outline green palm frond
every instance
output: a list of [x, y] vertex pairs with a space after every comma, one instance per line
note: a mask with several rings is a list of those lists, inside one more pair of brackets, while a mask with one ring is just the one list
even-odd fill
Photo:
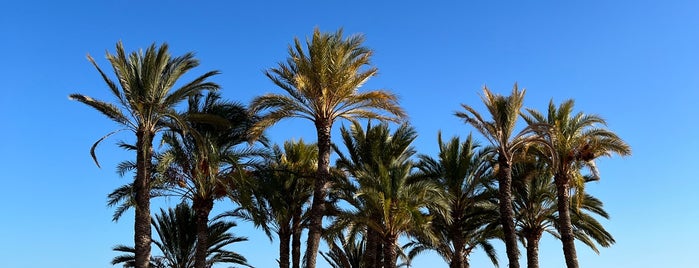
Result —
[[[315, 28], [312, 38], [307, 40], [305, 48], [297, 37], [294, 41], [294, 45], [290, 45], [288, 50], [289, 58], [284, 62], [280, 62], [277, 67], [268, 70], [264, 73], [276, 85], [286, 91], [288, 95], [268, 94], [255, 98], [251, 105], [251, 112], [258, 114], [265, 112], [256, 126], [255, 133], [261, 134], [263, 130], [284, 118], [296, 117], [303, 118], [316, 122], [332, 122], [339, 118], [353, 120], [353, 118], [374, 118], [384, 120], [398, 120], [406, 115], [398, 105], [396, 96], [388, 91], [381, 90], [358, 92], [359, 88], [370, 78], [376, 75], [377, 69], [373, 67], [364, 68], [370, 64], [371, 50], [362, 46], [363, 36], [359, 35], [343, 38], [342, 31], [331, 33], [322, 33]], [[388, 115], [381, 114], [377, 111], [385, 111]]]

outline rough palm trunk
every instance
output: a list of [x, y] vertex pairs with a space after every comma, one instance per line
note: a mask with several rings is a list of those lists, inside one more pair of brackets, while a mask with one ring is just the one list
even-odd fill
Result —
[[331, 139], [330, 134], [332, 123], [329, 121], [317, 120], [316, 124], [318, 148], [318, 152], [317, 175], [314, 182], [313, 200], [311, 206], [308, 237], [305, 257], [305, 267], [310, 268], [315, 268], [319, 244], [322, 231], [322, 221], [325, 211], [326, 183], [329, 177], [329, 167], [331, 147]]
[[292, 249], [291, 247], [292, 255], [292, 268], [300, 268], [301, 244], [301, 239], [302, 229], [301, 222], [302, 212], [300, 206], [295, 213], [292, 222]]
[[455, 235], [453, 238], [452, 244], [454, 248], [454, 252], [451, 261], [449, 265], [450, 268], [463, 268], [464, 266], [464, 242], [460, 235]]
[[377, 254], [378, 250], [378, 241], [379, 241], [377, 237], [376, 232], [371, 229], [367, 229], [365, 247], [364, 254], [362, 259], [363, 267], [380, 267], [376, 265], [378, 264], [377, 257], [379, 254]]
[[397, 240], [397, 236], [393, 235], [389, 235], [386, 239], [383, 246], [383, 252], [384, 252], [383, 256], [384, 268], [391, 268], [396, 267], [397, 258], [396, 245]]
[[278, 233], [280, 241], [279, 248], [279, 268], [289, 268], [289, 246], [291, 238], [291, 232], [288, 226], [280, 226], [280, 229]]
[[578, 268], [578, 264], [573, 231], [570, 215], [570, 207], [569, 178], [564, 174], [559, 173], [554, 177], [557, 191], [557, 207], [559, 215], [558, 222], [561, 239], [563, 245], [563, 249], [567, 267], [570, 268]]
[[197, 236], [196, 249], [195, 247], [194, 266], [196, 268], [207, 268], [206, 261], [208, 246], [208, 217], [213, 207], [213, 200], [207, 200], [199, 198], [195, 198], [193, 201], [193, 208], [195, 211], [196, 218]]
[[526, 235], [527, 265], [528, 268], [539, 268], [538, 252], [539, 254], [539, 242], [541, 237], [541, 233], [533, 232]]
[[511, 184], [512, 184], [511, 164], [504, 156], [500, 155], [498, 160], [499, 164], [499, 170], [498, 179], [499, 187], [498, 191], [499, 197], [499, 203], [500, 219], [503, 229], [506, 251], [510, 268], [519, 268], [519, 251], [517, 241], [516, 232], [514, 224], [514, 214], [512, 202]]
[[137, 164], [136, 177], [134, 183], [135, 199], [136, 203], [135, 210], [134, 236], [135, 254], [135, 268], [148, 268], [150, 261], [151, 237], [150, 195], [150, 173], [152, 157], [152, 141], [155, 134], [140, 128], [136, 133], [137, 137]]

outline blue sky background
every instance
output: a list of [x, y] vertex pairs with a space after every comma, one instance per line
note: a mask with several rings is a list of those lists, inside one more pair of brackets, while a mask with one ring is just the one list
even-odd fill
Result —
[[[97, 150], [103, 169], [96, 168], [88, 152], [93, 142], [118, 127], [91, 108], [67, 99], [69, 93], [80, 93], [113, 102], [103, 81], [84, 56], [89, 52], [105, 70], [109, 68], [104, 56], [121, 39], [129, 51], [166, 41], [176, 56], [193, 50], [202, 64], [191, 73], [192, 77], [217, 68], [222, 74], [211, 79], [221, 85], [224, 97], [247, 104], [253, 97], [268, 92], [281, 92], [261, 72], [286, 58], [287, 45], [296, 37], [305, 38], [316, 27], [329, 32], [343, 26], [346, 34], [363, 33], [374, 52], [373, 64], [381, 71], [364, 88], [387, 88], [398, 94], [420, 136], [415, 144], [419, 152], [435, 155], [437, 131], [442, 130], [445, 136], [466, 136], [472, 129], [452, 115], [464, 102], [485, 113], [479, 97], [483, 84], [500, 93], [508, 94], [514, 82], [527, 89], [525, 105], [542, 111], [552, 97], [556, 103], [573, 97], [577, 110], [602, 115], [613, 129], [633, 147], [632, 157], [599, 160], [602, 181], [588, 185], [587, 190], [604, 202], [612, 220], [602, 222], [618, 242], [598, 255], [582, 245], [577, 246], [581, 267], [690, 267], [696, 264], [699, 219], [696, 166], [699, 84], [699, 4], [695, 1], [543, 1], [534, 2], [450, 1], [289, 1], [30, 1], [0, 2], [0, 92], [0, 151], [0, 192], [0, 267], [110, 267], [113, 244], [132, 244], [133, 212], [127, 214], [118, 224], [111, 221], [112, 209], [106, 206], [106, 194], [129, 179], [116, 176], [115, 167], [119, 161], [134, 157], [113, 145], [118, 140], [134, 140], [126, 134], [107, 140]], [[275, 267], [278, 247], [246, 222], [240, 222], [235, 233], [251, 239], [233, 247], [257, 267]], [[268, 131], [275, 143], [298, 137], [315, 140], [310, 122], [289, 119]], [[541, 267], [565, 267], [559, 242], [548, 237], [541, 242]], [[422, 254], [415, 259], [414, 267], [447, 267], [435, 254]], [[473, 267], [492, 267], [481, 250], [471, 255]], [[174, 206], [179, 199], [157, 200], [153, 206]], [[217, 211], [233, 208], [229, 201], [217, 203]], [[506, 262], [502, 243], [496, 240], [502, 265]]]

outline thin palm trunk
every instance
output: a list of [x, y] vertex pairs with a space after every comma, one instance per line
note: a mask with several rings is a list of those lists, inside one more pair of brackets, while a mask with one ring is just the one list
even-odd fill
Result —
[[511, 188], [512, 182], [511, 165], [501, 154], [499, 157], [499, 174], [498, 179], [499, 185], [498, 190], [500, 217], [503, 230], [507, 256], [509, 261], [509, 268], [519, 268], [519, 252], [515, 227], [514, 224], [514, 214], [512, 202], [512, 195]]
[[559, 215], [558, 222], [566, 264], [568, 268], [578, 268], [578, 264], [576, 250], [574, 242], [574, 237], [570, 214], [570, 200], [569, 178], [564, 174], [559, 173], [554, 177], [556, 185], [557, 195], [557, 207]]
[[527, 261], [527, 268], [539, 268], [539, 261], [538, 257], [539, 253], [539, 242], [542, 234], [540, 233], [533, 232], [526, 235], [526, 239]]
[[134, 229], [135, 263], [135, 268], [148, 268], [150, 261], [151, 239], [150, 193], [150, 173], [152, 157], [152, 142], [154, 134], [140, 128], [136, 133], [137, 137], [137, 164], [136, 177], [134, 185], [136, 205]]
[[383, 247], [384, 256], [383, 260], [384, 264], [383, 268], [389, 268], [396, 267], [397, 256], [396, 247], [397, 237], [394, 235], [389, 235], [386, 239], [384, 244]]
[[193, 208], [195, 211], [196, 218], [197, 236], [197, 240], [195, 252], [194, 267], [197, 268], [207, 268], [206, 260], [209, 243], [208, 242], [208, 217], [213, 207], [213, 200], [202, 200], [196, 197], [193, 201]]
[[305, 258], [305, 263], [307, 268], [315, 268], [319, 244], [322, 232], [322, 221], [325, 211], [326, 183], [329, 177], [329, 172], [331, 145], [331, 138], [330, 133], [332, 124], [329, 122], [316, 122], [316, 126], [318, 139], [318, 154], [317, 175], [314, 183], [313, 198], [310, 214], [309, 230]]
[[281, 226], [278, 233], [280, 242], [279, 247], [279, 268], [289, 268], [289, 261], [290, 263], [289, 254], [289, 247], [291, 239], [291, 231], [288, 226]]
[[292, 255], [292, 268], [300, 268], [301, 246], [301, 237], [302, 231], [301, 220], [302, 214], [301, 207], [298, 207], [292, 220], [292, 249], [291, 247]]

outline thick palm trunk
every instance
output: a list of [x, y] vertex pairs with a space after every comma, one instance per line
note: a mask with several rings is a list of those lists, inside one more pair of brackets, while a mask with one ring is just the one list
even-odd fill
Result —
[[150, 173], [152, 157], [152, 142], [154, 134], [140, 128], [136, 133], [137, 137], [137, 158], [136, 177], [134, 183], [135, 199], [136, 203], [135, 210], [134, 236], [135, 258], [135, 268], [148, 268], [150, 261], [151, 239], [150, 191]]
[[453, 237], [452, 244], [454, 248], [454, 252], [449, 266], [451, 268], [464, 268], [464, 244], [465, 244], [463, 240], [459, 235]]
[[319, 244], [322, 231], [322, 220], [325, 213], [325, 206], [326, 186], [329, 176], [329, 167], [331, 148], [331, 140], [330, 133], [332, 125], [330, 121], [327, 122], [317, 121], [316, 125], [318, 140], [318, 153], [317, 174], [314, 183], [313, 199], [310, 214], [309, 228], [307, 244], [305, 256], [304, 255], [306, 268], [315, 268]]
[[557, 207], [559, 215], [558, 222], [561, 239], [563, 245], [563, 249], [567, 267], [570, 268], [578, 268], [578, 264], [573, 231], [570, 215], [570, 206], [569, 179], [563, 172], [555, 175], [554, 179], [555, 179], [557, 194]]
[[292, 268], [300, 268], [301, 244], [301, 238], [302, 230], [301, 221], [302, 213], [301, 208], [298, 208], [292, 220], [292, 249], [291, 247], [292, 255]]
[[499, 195], [499, 203], [500, 219], [503, 229], [506, 251], [510, 268], [519, 268], [519, 251], [517, 241], [516, 232], [514, 224], [514, 215], [512, 203], [512, 199], [511, 186], [512, 182], [511, 165], [504, 156], [499, 155], [498, 159], [499, 165], [499, 172], [498, 177], [499, 187], [498, 191]]
[[531, 232], [533, 233], [526, 235], [527, 265], [528, 268], [539, 268], [539, 261], [538, 257], [539, 249], [539, 242], [541, 237], [541, 233]]
[[363, 267], [379, 267], [380, 262], [376, 260], [378, 255], [379, 256], [382, 254], [378, 254], [379, 249], [378, 244], [380, 240], [378, 238], [376, 232], [371, 229], [368, 229], [366, 235], [365, 246], [364, 253], [362, 261], [363, 263]]
[[397, 237], [393, 235], [389, 235], [386, 239], [383, 246], [383, 252], [384, 252], [383, 256], [384, 268], [391, 268], [396, 267], [397, 258], [396, 245]]
[[193, 208], [195, 212], [196, 217], [197, 235], [197, 241], [195, 251], [194, 268], [206, 268], [206, 260], [209, 243], [208, 242], [208, 217], [213, 207], [213, 200], [207, 199], [195, 198], [193, 201]]
[[280, 226], [280, 229], [278, 233], [280, 241], [279, 248], [279, 268], [289, 268], [289, 246], [291, 238], [291, 232], [288, 226]]

